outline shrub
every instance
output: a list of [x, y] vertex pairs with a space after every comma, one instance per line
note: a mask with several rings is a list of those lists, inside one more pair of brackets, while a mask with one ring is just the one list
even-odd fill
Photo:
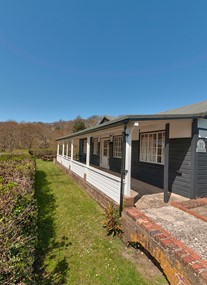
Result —
[[0, 284], [8, 285], [17, 284], [34, 284], [33, 271], [33, 266], [36, 242], [37, 241], [36, 234], [37, 209], [33, 189], [35, 170], [35, 160], [30, 157], [32, 156], [17, 154], [8, 154], [6, 155], [0, 155], [0, 257]]
[[109, 202], [108, 207], [105, 208], [104, 213], [105, 219], [103, 223], [103, 225], [106, 229], [107, 231], [107, 235], [111, 235], [114, 236], [118, 234], [122, 233], [122, 228], [120, 220], [118, 208], [112, 203], [110, 203]]
[[44, 159], [47, 157], [47, 160], [54, 160], [52, 159], [56, 157], [56, 150], [52, 149], [31, 149], [29, 152], [29, 153], [37, 158]]

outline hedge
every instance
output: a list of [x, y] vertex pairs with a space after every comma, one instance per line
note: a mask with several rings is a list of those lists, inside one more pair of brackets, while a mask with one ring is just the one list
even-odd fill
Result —
[[0, 154], [0, 284], [8, 285], [17, 284], [21, 285], [28, 284], [35, 284], [34, 277], [33, 266], [35, 258], [35, 249], [37, 241], [37, 210], [36, 201], [34, 197], [35, 162], [35, 161], [30, 155], [12, 154]]

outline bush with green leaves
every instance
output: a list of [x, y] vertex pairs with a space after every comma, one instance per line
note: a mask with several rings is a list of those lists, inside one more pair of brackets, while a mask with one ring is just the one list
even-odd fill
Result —
[[37, 158], [43, 159], [46, 156], [51, 158], [52, 161], [56, 156], [56, 149], [31, 149], [29, 152], [29, 153]]
[[105, 208], [104, 213], [105, 219], [103, 223], [103, 225], [106, 229], [107, 231], [107, 235], [111, 235], [114, 236], [118, 234], [122, 233], [122, 229], [121, 222], [120, 220], [118, 207], [113, 204], [114, 203], [109, 203], [107, 207]]
[[36, 226], [37, 220], [37, 211], [36, 202], [34, 198], [34, 193], [35, 161], [31, 156], [18, 154], [8, 154], [6, 155], [0, 155], [0, 257], [0, 284], [8, 285], [17, 284], [34, 284], [33, 267], [37, 237], [37, 230]]

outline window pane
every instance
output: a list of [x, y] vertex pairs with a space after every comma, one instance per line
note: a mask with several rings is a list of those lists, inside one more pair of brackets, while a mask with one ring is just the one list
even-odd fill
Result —
[[155, 133], [149, 133], [141, 134], [140, 137], [140, 160], [142, 161], [154, 163], [162, 163], [162, 165], [164, 161], [164, 157], [165, 137], [165, 133], [163, 132], [159, 132]]
[[113, 155], [114, 157], [121, 158], [122, 156], [122, 136], [115, 136], [113, 142]]

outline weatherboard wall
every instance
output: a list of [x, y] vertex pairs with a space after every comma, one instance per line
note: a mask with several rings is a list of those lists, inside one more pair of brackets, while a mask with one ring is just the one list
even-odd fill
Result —
[[191, 138], [180, 138], [178, 139], [170, 139], [169, 150], [169, 191], [190, 198], [191, 192]]

